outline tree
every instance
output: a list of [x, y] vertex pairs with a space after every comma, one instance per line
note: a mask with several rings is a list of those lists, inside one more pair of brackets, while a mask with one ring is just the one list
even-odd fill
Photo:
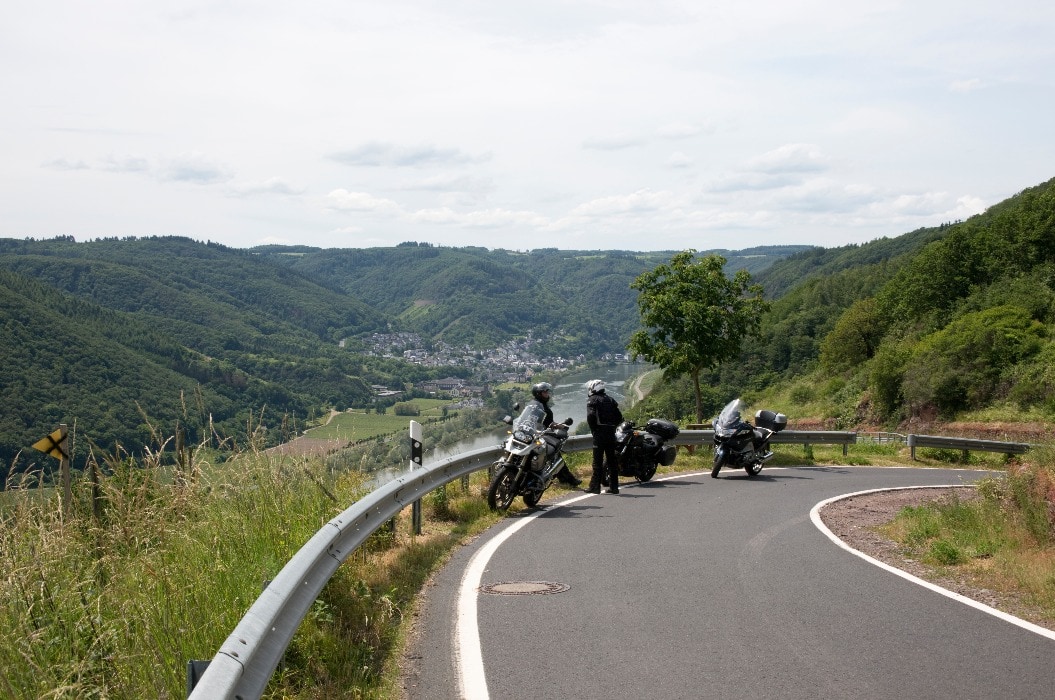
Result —
[[642, 327], [632, 335], [627, 349], [633, 357], [642, 357], [674, 376], [691, 375], [695, 394], [697, 422], [702, 422], [704, 413], [700, 384], [700, 372], [717, 366], [725, 360], [738, 356], [744, 339], [758, 334], [762, 316], [770, 307], [762, 296], [762, 286], [750, 284], [750, 274], [741, 269], [730, 279], [723, 271], [726, 259], [714, 253], [698, 260], [693, 249], [674, 254], [670, 261], [638, 276], [630, 286], [639, 292], [638, 301]]
[[851, 371], [874, 356], [880, 345], [886, 324], [886, 319], [879, 311], [875, 299], [870, 297], [856, 301], [840, 316], [833, 329], [822, 341], [820, 347], [820, 359], [822, 367], [837, 372]]

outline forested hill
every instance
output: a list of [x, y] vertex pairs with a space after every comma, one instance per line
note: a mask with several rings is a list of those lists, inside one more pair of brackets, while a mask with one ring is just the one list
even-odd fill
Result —
[[[493, 346], [510, 337], [530, 333], [544, 338], [555, 354], [570, 355], [624, 352], [629, 336], [638, 326], [637, 294], [628, 286], [640, 273], [668, 260], [674, 251], [645, 253], [613, 251], [565, 251], [546, 249], [523, 252], [477, 248], [444, 248], [411, 243], [391, 248], [358, 249], [258, 248], [253, 251], [369, 304], [402, 329], [455, 345]], [[712, 250], [726, 258], [730, 273], [743, 268], [754, 274], [789, 255], [808, 249], [806, 245], [747, 249], [742, 251]]]
[[384, 327], [383, 317], [372, 307], [347, 294], [322, 285], [246, 251], [174, 237], [104, 239], [80, 244], [68, 238], [43, 241], [0, 239], [0, 266], [31, 277], [80, 299], [105, 307], [146, 317], [179, 342], [211, 354], [231, 346], [272, 348], [276, 338], [298, 350], [320, 339], [330, 339]]
[[[79, 434], [107, 451], [119, 444], [134, 452], [152, 443], [152, 428], [170, 437], [178, 423], [193, 441], [212, 432], [243, 436], [248, 425], [262, 425], [270, 441], [289, 436], [288, 416], [301, 421], [326, 407], [369, 405], [373, 383], [400, 388], [407, 383], [461, 372], [458, 368], [431, 369], [355, 352], [373, 332], [414, 331], [429, 344], [438, 340], [486, 348], [531, 332], [555, 355], [621, 352], [638, 319], [631, 280], [668, 256], [661, 254], [538, 251], [527, 253], [406, 245], [388, 249], [328, 250], [286, 247], [240, 250], [178, 237], [107, 239], [84, 242], [64, 237], [43, 241], [0, 239], [0, 380], [0, 478], [18, 452], [53, 430], [57, 422], [77, 423]], [[732, 267], [759, 270], [805, 246], [725, 253]]]
[[[717, 411], [730, 395], [760, 393], [786, 397], [800, 410], [839, 430], [881, 425], [915, 430], [933, 421], [978, 421], [977, 415], [1027, 416], [1040, 423], [1055, 423], [1055, 179], [1026, 190], [965, 221], [856, 246], [806, 251], [779, 261], [756, 277], [775, 299], [759, 340], [746, 344], [739, 361], [726, 363], [707, 380], [713, 391], [709, 408]], [[651, 410], [676, 418], [689, 414], [684, 388], [672, 387], [666, 398], [655, 397]]]

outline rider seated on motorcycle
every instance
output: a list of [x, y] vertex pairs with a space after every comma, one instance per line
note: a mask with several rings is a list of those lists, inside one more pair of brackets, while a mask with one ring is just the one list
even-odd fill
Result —
[[[536, 410], [531, 404], [536, 404], [542, 408], [544, 417], [541, 422], [541, 427], [548, 428], [553, 422], [553, 412], [549, 406], [552, 390], [552, 385], [546, 382], [535, 383], [531, 388], [533, 399], [525, 409], [522, 415], [528, 414], [529, 410]], [[566, 465], [555, 475], [559, 481], [573, 487], [578, 486], [583, 482], [573, 474]]]

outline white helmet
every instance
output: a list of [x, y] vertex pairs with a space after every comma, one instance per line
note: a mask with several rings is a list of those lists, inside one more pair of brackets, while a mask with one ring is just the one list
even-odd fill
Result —
[[599, 379], [594, 379], [587, 382], [586, 386], [589, 395], [601, 393], [605, 391], [605, 383]]

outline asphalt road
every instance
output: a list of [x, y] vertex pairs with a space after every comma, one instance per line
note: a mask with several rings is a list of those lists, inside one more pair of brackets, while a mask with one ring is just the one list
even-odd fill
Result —
[[[838, 495], [882, 487], [971, 483], [985, 474], [979, 472], [930, 469], [810, 467], [766, 470], [751, 480], [741, 471], [724, 471], [717, 481], [702, 473], [623, 488], [620, 495], [575, 495], [508, 519], [457, 552], [428, 589], [418, 622], [420, 634], [411, 651], [410, 700], [545, 698], [620, 699], [664, 698], [742, 698], [999, 699], [1055, 697], [1055, 641], [901, 578], [837, 546], [811, 521], [810, 510], [821, 501]], [[477, 591], [480, 586], [531, 590], [530, 581], [549, 592], [512, 595]]]

